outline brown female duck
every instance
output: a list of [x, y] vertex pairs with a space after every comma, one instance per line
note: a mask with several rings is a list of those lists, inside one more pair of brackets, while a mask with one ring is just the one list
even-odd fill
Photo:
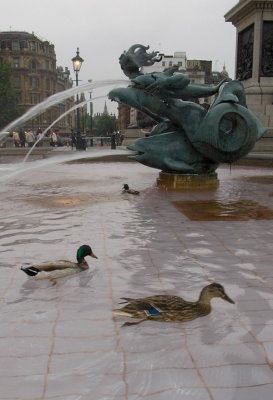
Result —
[[215, 297], [221, 298], [233, 304], [234, 302], [225, 292], [224, 287], [218, 283], [212, 283], [202, 289], [198, 300], [194, 302], [187, 301], [180, 297], [169, 295], [156, 295], [143, 298], [134, 299], [130, 298], [122, 298], [128, 304], [123, 307], [124, 308], [112, 310], [117, 314], [142, 320], [135, 322], [128, 322], [123, 325], [133, 325], [138, 324], [147, 320], [151, 320], [165, 322], [184, 322], [208, 315], [211, 311], [211, 299]]

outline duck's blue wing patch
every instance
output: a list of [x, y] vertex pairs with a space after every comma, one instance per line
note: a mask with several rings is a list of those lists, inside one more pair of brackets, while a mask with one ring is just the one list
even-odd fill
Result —
[[156, 308], [152, 306], [153, 307], [148, 308], [150, 309], [145, 309], [144, 312], [145, 312], [147, 316], [156, 316], [160, 315], [160, 311]]

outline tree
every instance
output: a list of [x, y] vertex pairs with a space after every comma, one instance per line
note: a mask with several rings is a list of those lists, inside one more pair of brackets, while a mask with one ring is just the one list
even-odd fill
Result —
[[115, 115], [101, 115], [93, 118], [94, 123], [94, 127], [97, 129], [98, 135], [103, 136], [112, 135], [110, 134], [117, 130], [117, 120]]
[[4, 60], [2, 65], [0, 68], [0, 129], [2, 129], [8, 124], [17, 118], [20, 114], [17, 105], [16, 99], [16, 95], [11, 85], [11, 80], [12, 70], [11, 65], [8, 61]]

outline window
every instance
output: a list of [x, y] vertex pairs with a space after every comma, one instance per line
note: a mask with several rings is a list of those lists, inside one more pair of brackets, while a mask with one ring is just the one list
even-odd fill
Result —
[[27, 47], [27, 41], [25, 40], [20, 40], [20, 49], [28, 48]]
[[18, 104], [22, 103], [22, 97], [21, 92], [16, 92], [15, 95], [16, 99], [16, 103]]
[[172, 61], [169, 61], [169, 65], [171, 68], [172, 64]]
[[164, 68], [165, 64], [165, 61], [162, 61], [162, 65]]
[[40, 98], [39, 94], [35, 93], [31, 93], [30, 96], [31, 105], [32, 104], [36, 104], [40, 102]]
[[50, 79], [48, 78], [46, 78], [46, 90], [50, 90]]
[[12, 41], [12, 50], [17, 51], [20, 49], [19, 42], [20, 41]]
[[30, 47], [31, 51], [36, 51], [36, 42], [35, 41], [31, 41], [30, 43]]
[[14, 76], [14, 86], [15, 88], [19, 88], [21, 86], [20, 77], [18, 76]]
[[46, 70], [49, 70], [49, 62], [47, 59], [45, 62], [45, 66]]
[[15, 68], [19, 68], [20, 64], [19, 66], [19, 58], [13, 58], [13, 67]]
[[30, 88], [33, 89], [37, 89], [39, 86], [39, 79], [36, 77], [30, 77]]
[[31, 68], [32, 70], [36, 70], [37, 66], [36, 61], [32, 60], [31, 63]]
[[182, 67], [182, 62], [180, 60], [178, 63], [179, 68], [180, 67]]

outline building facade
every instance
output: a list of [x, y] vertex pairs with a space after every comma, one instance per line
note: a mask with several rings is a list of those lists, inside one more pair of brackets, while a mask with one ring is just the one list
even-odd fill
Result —
[[[54, 45], [46, 41], [40, 39], [32, 33], [13, 31], [7, 32], [0, 32], [0, 66], [5, 60], [11, 63], [12, 71], [12, 85], [16, 94], [18, 106], [23, 113], [33, 106], [43, 101], [50, 96], [58, 92], [71, 88], [73, 83], [70, 77], [70, 71], [66, 68], [56, 67], [56, 57]], [[26, 122], [25, 129], [35, 129], [39, 127], [43, 129], [47, 127], [74, 104], [74, 98], [69, 98], [63, 102], [44, 110], [44, 112], [33, 119]], [[54, 128], [61, 130], [68, 130], [73, 124], [73, 113], [60, 120]]]

